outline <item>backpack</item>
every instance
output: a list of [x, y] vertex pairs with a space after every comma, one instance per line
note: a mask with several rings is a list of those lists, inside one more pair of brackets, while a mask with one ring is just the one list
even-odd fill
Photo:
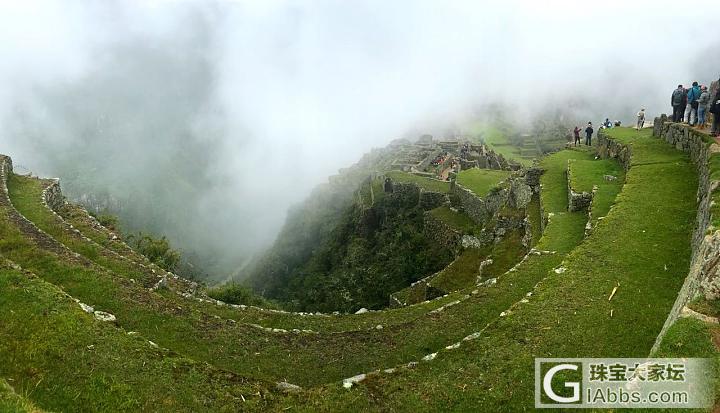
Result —
[[680, 89], [675, 89], [673, 93], [672, 94], [672, 105], [674, 106], [678, 106], [682, 104], [684, 92]]

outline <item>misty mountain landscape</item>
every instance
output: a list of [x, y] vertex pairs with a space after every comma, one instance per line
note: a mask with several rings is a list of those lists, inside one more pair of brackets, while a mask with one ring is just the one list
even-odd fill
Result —
[[[716, 411], [720, 381], [720, 230], [718, 205], [720, 136], [720, 5], [706, 0], [680, 10], [667, 2], [397, 1], [105, 1], [40, 1], [0, 3], [0, 180], [0, 412], [149, 411], [524, 411], [536, 408], [652, 408]], [[617, 366], [607, 377], [597, 372], [604, 365]], [[625, 377], [616, 372], [621, 362], [631, 366]]]

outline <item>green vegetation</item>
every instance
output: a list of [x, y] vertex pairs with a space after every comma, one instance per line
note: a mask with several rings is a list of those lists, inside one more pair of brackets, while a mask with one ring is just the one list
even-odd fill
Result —
[[0, 379], [0, 411], [10, 413], [41, 413], [42, 411], [34, 406], [34, 405], [25, 398], [17, 394], [11, 386], [4, 380]]
[[424, 234], [424, 211], [415, 203], [411, 205], [396, 197], [387, 196], [377, 200], [371, 208], [365, 210], [354, 205], [347, 210], [341, 225], [332, 232], [328, 240], [319, 246], [309, 259], [280, 278], [267, 273], [255, 283], [263, 288], [267, 297], [288, 303], [292, 309], [300, 311], [338, 311], [353, 312], [360, 308], [381, 309], [388, 305], [389, 293], [404, 288], [414, 281], [440, 270], [452, 260], [452, 252], [445, 247], [432, 243]]
[[[596, 160], [570, 160], [568, 164], [568, 171], [570, 175], [570, 180], [572, 188], [578, 192], [586, 192], [591, 193], [595, 185], [598, 188], [593, 198], [592, 205], [592, 212], [593, 226], [597, 223], [598, 219], [607, 215], [617, 195], [622, 188], [625, 177], [624, 171], [620, 164], [614, 159], [606, 159]], [[603, 177], [607, 175], [618, 178], [614, 180], [607, 180]]]
[[498, 125], [485, 122], [474, 122], [468, 126], [468, 133], [475, 137], [477, 141], [485, 143], [488, 147], [508, 160], [513, 160], [523, 165], [528, 166], [532, 164], [534, 158], [538, 156], [538, 152], [532, 139], [524, 140], [518, 140], [519, 135], [511, 130], [509, 125], [497, 124]]
[[180, 253], [172, 248], [165, 236], [158, 238], [141, 232], [137, 234], [132, 234], [127, 237], [128, 242], [140, 253], [145, 256], [153, 263], [168, 271], [174, 271], [180, 260]]
[[[585, 238], [586, 213], [567, 211], [567, 164], [575, 165], [571, 178], [580, 187], [605, 185], [601, 172], [614, 165], [594, 162], [589, 152], [564, 150], [543, 158], [542, 193], [527, 207], [531, 228], [539, 227], [541, 209], [549, 221], [533, 252], [521, 259], [520, 233], [510, 233], [490, 250], [467, 250], [449, 267], [443, 267], [452, 257], [428, 245], [421, 232], [424, 211], [396, 196], [384, 196], [370, 207], [347, 205], [338, 214], [328, 213], [334, 229], [317, 230], [311, 237], [312, 247], [280, 250], [277, 269], [288, 264], [289, 257], [309, 264], [271, 275], [276, 284], [305, 295], [312, 305], [329, 305], [337, 297], [355, 306], [363, 299], [386, 296], [397, 285], [428, 274], [443, 268], [434, 281], [460, 291], [427, 304], [354, 316], [312, 316], [238, 309], [183, 298], [170, 289], [148, 291], [159, 276], [106, 250], [114, 247], [105, 229], [86, 224], [81, 214], [71, 215], [72, 225], [105, 244], [87, 242], [41, 204], [43, 181], [11, 175], [8, 183], [12, 204], [36, 225], [71, 251], [64, 250], [19, 220], [5, 198], [0, 199], [0, 253], [37, 277], [7, 263], [0, 267], [0, 361], [0, 401], [0, 409], [71, 411], [79, 407], [92, 411], [122, 410], [223, 411], [244, 410], [297, 411], [522, 411], [533, 405], [535, 357], [646, 357], [687, 274], [695, 215], [696, 175], [686, 155], [642, 132], [617, 128], [607, 132], [613, 138], [632, 147], [631, 167], [615, 192], [607, 190], [606, 215]], [[656, 355], [718, 357], [713, 345], [714, 327], [683, 318], [672, 326]], [[338, 383], [341, 378], [416, 362], [429, 353], [435, 358], [391, 373], [378, 373], [347, 390]], [[98, 322], [63, 292], [118, 317], [115, 324]], [[495, 285], [473, 286], [478, 263], [490, 255], [494, 266], [483, 267], [483, 279], [494, 276]], [[229, 286], [211, 293], [229, 300], [247, 299], [245, 289]], [[305, 386], [302, 392], [281, 394], [273, 389], [281, 379]], [[269, 332], [261, 326], [317, 327], [317, 332]], [[462, 218], [440, 209], [430, 213], [462, 226]], [[315, 214], [308, 221], [324, 222]]]
[[[153, 347], [140, 335], [130, 335], [110, 324], [96, 321], [57, 288], [28, 274], [23, 274], [4, 263], [0, 273], [0, 346], [0, 376], [11, 379], [17, 393], [26, 395], [39, 407], [54, 411], [76, 411], [80, 408], [89, 411], [143, 411], [165, 409], [176, 411], [229, 410], [244, 397], [248, 408], [258, 408], [266, 404], [261, 396], [267, 393], [262, 382], [252, 381], [219, 371], [168, 351]], [[11, 393], [4, 385], [0, 390], [0, 407], [11, 407], [18, 411], [36, 411], [28, 402]]]
[[400, 171], [389, 171], [385, 175], [397, 182], [412, 183], [416, 184], [420, 187], [428, 191], [447, 193], [450, 191], [450, 183], [404, 172]]
[[108, 229], [112, 231], [119, 231], [119, 220], [116, 215], [106, 214], [100, 214], [95, 217], [101, 225]]
[[467, 234], [471, 234], [480, 229], [465, 213], [453, 211], [448, 206], [442, 206], [429, 211], [434, 217], [444, 222], [452, 228]]
[[207, 289], [207, 295], [213, 298], [230, 304], [259, 306], [266, 308], [276, 308], [276, 305], [256, 295], [250, 288], [235, 282], [230, 282], [225, 284]]
[[[326, 403], [370, 403], [374, 400], [382, 400], [376, 408], [482, 410], [520, 411], [533, 404], [533, 358], [538, 357], [641, 357], [647, 355], [664, 321], [688, 270], [690, 254], [690, 238], [694, 224], [696, 176], [687, 156], [666, 144], [649, 138], [645, 132], [629, 141], [622, 138], [625, 131], [619, 129], [618, 139], [633, 146], [632, 166], [614, 207], [598, 225], [591, 235], [560, 262], [561, 272], [551, 271], [537, 287], [527, 303], [519, 303], [506, 315], [484, 329], [481, 338], [463, 344], [459, 350], [440, 353], [435, 362], [425, 363], [396, 375], [379, 375], [351, 392], [340, 393], [331, 387], [321, 389], [310, 397], [323, 397]], [[559, 230], [559, 223], [576, 214], [554, 212], [549, 206], [566, 204], [562, 196], [549, 200], [544, 190], [543, 203], [546, 211], [555, 213], [537, 248], [560, 251], [557, 245], [548, 245], [551, 240], [566, 240], [571, 232]], [[549, 170], [542, 178], [545, 190], [564, 185], [562, 178], [552, 184], [547, 181], [559, 172]], [[612, 300], [607, 300], [614, 287], [618, 289]], [[550, 155], [552, 162], [567, 155]], [[663, 182], [663, 191], [658, 191], [657, 182]]]
[[510, 171], [505, 171], [474, 168], [463, 170], [458, 174], [457, 182], [466, 188], [470, 189], [479, 197], [484, 197], [489, 193], [491, 189], [495, 187], [502, 181], [506, 179], [510, 176]]
[[[438, 299], [431, 302], [389, 311], [367, 313], [363, 315], [338, 315], [330, 317], [298, 317], [288, 313], [263, 311], [262, 309], [248, 308], [239, 312], [212, 305], [204, 310], [215, 315], [255, 323], [259, 322], [268, 327], [286, 329], [304, 329], [328, 331], [348, 331], [372, 328], [379, 324], [386, 326], [405, 323], [413, 320], [432, 310], [456, 299], [457, 294], [451, 294], [447, 297]], [[131, 258], [139, 263], [146, 262], [146, 258], [118, 241], [111, 241], [111, 235], [107, 229], [96, 225], [82, 209], [72, 204], [66, 204], [60, 211], [64, 219], [94, 241], [120, 254]], [[158, 293], [172, 297], [175, 293], [161, 289]]]

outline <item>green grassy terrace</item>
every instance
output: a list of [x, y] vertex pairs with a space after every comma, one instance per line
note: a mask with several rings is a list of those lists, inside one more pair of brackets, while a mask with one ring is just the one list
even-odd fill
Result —
[[[592, 206], [592, 214], [593, 226], [597, 223], [598, 219], [607, 215], [617, 195], [622, 188], [625, 177], [625, 172], [621, 166], [617, 161], [608, 159], [590, 160], [570, 160], [568, 163], [568, 170], [571, 186], [576, 192], [586, 192], [591, 193], [595, 185], [598, 188], [593, 197]], [[607, 180], [603, 178], [606, 174], [618, 178], [615, 180]]]
[[[695, 214], [695, 195], [697, 178], [687, 156], [664, 143], [649, 137], [649, 132], [635, 133], [618, 128], [611, 130], [611, 136], [633, 147], [632, 166], [614, 206], [591, 235], [554, 266], [564, 270], [548, 272], [526, 303], [519, 302], [510, 312], [483, 330], [480, 338], [463, 343], [458, 350], [441, 353], [432, 361], [394, 375], [378, 374], [349, 393], [330, 387], [322, 388], [323, 403], [338, 403], [373, 408], [396, 408], [426, 410], [471, 410], [520, 411], [533, 405], [533, 361], [535, 357], [640, 357], [647, 356], [688, 270], [690, 254], [690, 240]], [[565, 239], [573, 232], [556, 233], [559, 218], [574, 215], [555, 213], [537, 248], [560, 249], [547, 243], [554, 237]], [[567, 202], [560, 196], [542, 201], [546, 209]], [[542, 180], [546, 190], [552, 188], [547, 172]], [[564, 156], [564, 151], [549, 157], [550, 163]], [[620, 285], [612, 300], [607, 300], [613, 288]], [[662, 190], [658, 190], [657, 182], [663, 182]]]
[[[546, 271], [513, 272], [502, 276], [496, 287], [484, 290], [441, 312], [425, 314], [412, 322], [392, 328], [350, 336], [336, 335], [329, 342], [314, 336], [272, 336], [206, 316], [206, 309], [172, 296], [171, 292], [151, 295], [128, 280], [130, 273], [122, 273], [122, 267], [118, 266], [115, 273], [77, 262], [63, 254], [57, 255], [36, 247], [14, 224], [9, 214], [0, 217], [2, 241], [0, 252], [39, 274], [43, 280], [62, 287], [66, 291], [99, 309], [108, 311], [118, 316], [118, 324], [128, 330], [137, 331], [160, 345], [196, 360], [204, 360], [213, 365], [262, 379], [282, 377], [295, 382], [332, 381], [361, 372], [418, 359], [429, 352], [437, 351], [471, 333], [479, 326], [488, 324], [510, 305], [522, 297]], [[41, 181], [14, 176], [10, 180], [10, 190], [16, 207], [47, 232], [70, 248], [108, 260], [109, 255], [97, 250], [97, 246], [80, 245], [84, 240], [57, 222], [55, 216], [40, 203]], [[577, 238], [564, 237], [567, 247], [580, 240], [583, 221], [579, 219], [574, 227]], [[321, 371], [310, 367], [319, 363], [318, 358], [304, 368], [300, 366], [321, 355], [325, 366]], [[380, 340], [372, 344], [361, 337], [374, 337]], [[288, 348], [303, 348], [302, 352], [291, 352]], [[548, 256], [552, 261], [561, 255]], [[573, 232], [564, 227], [563, 233]], [[338, 352], [333, 357], [333, 346]], [[311, 349], [318, 345], [318, 352]]]
[[[134, 411], [157, 410], [182, 411], [523, 411], [533, 405], [534, 357], [647, 357], [688, 271], [691, 235], [695, 221], [697, 177], [687, 155], [643, 132], [618, 127], [607, 131], [608, 136], [632, 147], [631, 167], [615, 192], [607, 190], [607, 214], [585, 238], [585, 212], [567, 212], [567, 161], [577, 166], [578, 186], [604, 185], [601, 172], [618, 166], [595, 162], [587, 151], [564, 150], [543, 158], [542, 191], [530, 225], [539, 225], [540, 203], [549, 221], [535, 248], [543, 252], [507, 257], [497, 270], [497, 283], [488, 287], [465, 287], [457, 281], [471, 274], [483, 254], [466, 252], [446, 282], [460, 291], [428, 304], [356, 316], [311, 316], [237, 309], [182, 298], [170, 291], [149, 292], [153, 274], [109, 252], [110, 244], [96, 245], [80, 237], [40, 202], [44, 181], [12, 175], [8, 181], [11, 206], [3, 193], [0, 199], [0, 255], [23, 267], [24, 272], [7, 263], [0, 265], [0, 361], [0, 396], [0, 407], [22, 411], [45, 410]], [[672, 327], [657, 354], [684, 356], [712, 355], [712, 329], [692, 320], [680, 320]], [[274, 334], [248, 324], [260, 321], [284, 326], [311, 325], [329, 329], [311, 334]], [[82, 311], [66, 293], [118, 317], [117, 324], [101, 323]], [[109, 236], [78, 213], [66, 219], [93, 240]], [[398, 366], [394, 372], [375, 373], [350, 389], [343, 388], [339, 379]], [[37, 234], [14, 215], [13, 206], [70, 251]], [[304, 386], [303, 392], [284, 394], [274, 389], [275, 382], [284, 380]], [[497, 244], [489, 254], [506, 254], [511, 247]], [[475, 193], [487, 193], [494, 184], [483, 182]], [[420, 361], [425, 355], [438, 353], [428, 361]], [[333, 330], [336, 322], [349, 330]], [[614, 287], [618, 292], [607, 300]]]
[[452, 228], [466, 234], [472, 234], [476, 231], [482, 229], [464, 213], [451, 210], [449, 206], [442, 206], [429, 211], [434, 217], [442, 221]]
[[[477, 136], [481, 136], [484, 143], [492, 150], [509, 160], [511, 159], [525, 166], [531, 166], [537, 154], [533, 144], [528, 154], [520, 147], [511, 144], [507, 134], [499, 128], [483, 122], [472, 122], [468, 127], [468, 133]], [[527, 143], [532, 144], [532, 142]]]
[[385, 173], [386, 176], [397, 182], [412, 183], [428, 191], [444, 193], [448, 193], [450, 189], [450, 183], [413, 174], [400, 171], [390, 171]]
[[489, 193], [491, 189], [495, 187], [502, 181], [506, 179], [510, 176], [510, 171], [505, 171], [474, 168], [469, 169], [460, 171], [457, 177], [457, 183], [473, 191], [479, 197], [484, 197]]

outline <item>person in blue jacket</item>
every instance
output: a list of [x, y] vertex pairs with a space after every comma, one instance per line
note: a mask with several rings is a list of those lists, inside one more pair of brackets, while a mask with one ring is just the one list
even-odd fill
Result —
[[688, 90], [687, 95], [687, 101], [688, 105], [686, 109], [684, 118], [686, 122], [692, 126], [697, 122], [697, 119], [699, 103], [698, 101], [701, 95], [701, 90], [697, 81], [692, 83], [692, 87]]

